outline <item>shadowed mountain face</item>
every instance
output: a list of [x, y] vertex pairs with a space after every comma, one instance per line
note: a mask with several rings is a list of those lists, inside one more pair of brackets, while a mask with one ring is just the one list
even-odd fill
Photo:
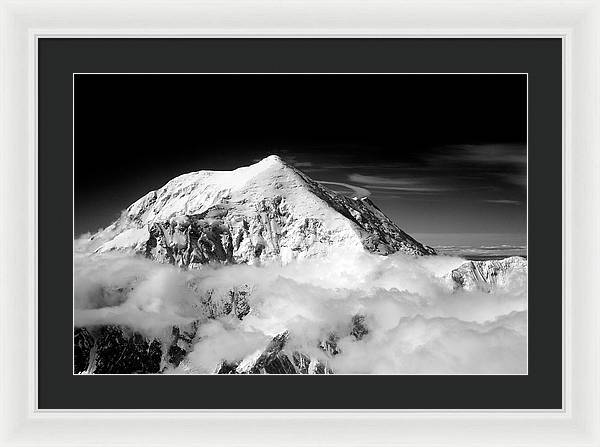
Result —
[[275, 261], [287, 263], [292, 260], [324, 256], [334, 249], [363, 250], [383, 255], [400, 252], [412, 255], [424, 255], [435, 254], [434, 250], [420, 243], [404, 232], [393, 222], [368, 198], [349, 198], [328, 189], [286, 163], [277, 156], [269, 156], [256, 164], [231, 171], [199, 171], [177, 177], [158, 190], [152, 191], [131, 205], [117, 221], [92, 237], [87, 250], [101, 253], [114, 250], [140, 253], [153, 260], [189, 268], [212, 262], [258, 264]]

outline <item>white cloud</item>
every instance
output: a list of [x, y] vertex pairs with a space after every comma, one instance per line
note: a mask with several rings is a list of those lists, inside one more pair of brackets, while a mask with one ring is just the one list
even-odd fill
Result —
[[[197, 335], [199, 340], [195, 345], [193, 351], [189, 354], [187, 364], [191, 367], [190, 372], [197, 373], [211, 373], [215, 371], [215, 366], [222, 361], [232, 362], [237, 361], [252, 352], [264, 349], [271, 339], [263, 333], [256, 331], [252, 331], [236, 330], [235, 326], [228, 324], [227, 318], [225, 321], [213, 320], [205, 322], [200, 328]], [[230, 319], [231, 322], [235, 321]]]
[[522, 203], [521, 202], [516, 200], [500, 199], [491, 199], [489, 200], [485, 200], [485, 202], [497, 204], [520, 205]]
[[292, 162], [294, 166], [299, 167], [309, 167], [313, 166], [313, 163], [311, 162], [303, 161], [305, 162], [301, 162], [295, 161], [297, 162]]
[[449, 191], [453, 188], [447, 186], [443, 187], [439, 187], [431, 186], [431, 179], [425, 178], [394, 178], [354, 173], [348, 176], [348, 179], [354, 182], [364, 184], [365, 188], [399, 192], [422, 193], [436, 193]]
[[403, 187], [409, 187], [414, 185], [417, 183], [416, 180], [410, 179], [398, 178], [394, 178], [384, 177], [372, 175], [366, 175], [354, 173], [348, 176], [349, 180], [360, 183], [378, 185], [391, 185]]
[[[193, 349], [185, 364], [188, 372], [212, 372], [220, 359], [236, 361], [265, 347], [273, 336], [285, 330], [290, 330], [289, 347], [324, 358], [337, 373], [493, 373], [524, 372], [526, 345], [525, 327], [527, 305], [526, 292], [519, 281], [514, 288], [497, 290], [493, 293], [453, 291], [451, 281], [445, 275], [465, 260], [446, 256], [411, 258], [399, 254], [385, 257], [367, 254], [332, 253], [330, 257], [285, 265], [253, 266], [206, 266], [199, 270], [185, 271], [138, 257], [115, 254], [75, 256], [75, 319], [77, 325], [124, 324], [155, 335], [166, 333], [172, 324], [184, 324], [195, 319], [202, 321]], [[252, 311], [241, 321], [230, 315], [212, 320], [207, 318], [201, 302], [208, 291], [224, 291], [241, 284], [254, 285], [249, 300]], [[317, 344], [331, 332], [339, 333], [341, 354], [327, 359]], [[352, 315], [364, 314], [369, 333], [359, 342], [349, 335]]]
[[368, 189], [358, 186], [345, 183], [325, 181], [318, 181], [318, 183], [325, 185], [335, 185], [344, 187], [349, 189], [353, 191], [354, 195], [360, 198], [368, 197], [372, 193]]

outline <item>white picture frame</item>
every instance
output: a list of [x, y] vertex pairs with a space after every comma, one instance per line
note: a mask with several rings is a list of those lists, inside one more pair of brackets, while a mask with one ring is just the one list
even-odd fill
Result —
[[[0, 445], [258, 445], [325, 445], [330, 446], [405, 445], [600, 446], [600, 302], [596, 285], [600, 272], [600, 3], [596, 0], [481, 0], [341, 2], [334, 0], [175, 1], [68, 1], [0, 0], [0, 263]], [[37, 377], [36, 357], [37, 241], [36, 43], [39, 37], [56, 37], [529, 37], [560, 37], [563, 41], [564, 60], [563, 103], [563, 309], [564, 409], [553, 411], [406, 410], [390, 411], [92, 411], [41, 411], [36, 404]]]

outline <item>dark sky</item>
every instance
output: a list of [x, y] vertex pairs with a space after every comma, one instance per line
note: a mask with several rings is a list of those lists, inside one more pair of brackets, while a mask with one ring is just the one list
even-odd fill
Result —
[[316, 180], [347, 184], [329, 187], [354, 195], [352, 188], [371, 195], [371, 199], [408, 233], [526, 233], [526, 75], [75, 75], [75, 234], [93, 231], [110, 224], [123, 209], [149, 191], [158, 188], [179, 174], [205, 169], [228, 170], [247, 165], [270, 154], [278, 154]]

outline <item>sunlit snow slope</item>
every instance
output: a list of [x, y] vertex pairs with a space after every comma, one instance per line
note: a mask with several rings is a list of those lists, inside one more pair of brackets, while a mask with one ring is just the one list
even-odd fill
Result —
[[277, 156], [272, 155], [253, 165], [230, 171], [199, 171], [176, 177], [158, 190], [150, 192], [130, 206], [118, 220], [92, 238], [91, 249], [100, 253], [115, 250], [142, 253], [152, 260], [193, 268], [209, 262], [258, 264], [271, 261], [286, 263], [294, 259], [326, 256], [334, 249], [363, 250], [384, 255], [399, 252], [414, 255], [435, 254], [434, 250], [420, 243], [405, 233], [368, 199], [348, 198], [322, 186]]

